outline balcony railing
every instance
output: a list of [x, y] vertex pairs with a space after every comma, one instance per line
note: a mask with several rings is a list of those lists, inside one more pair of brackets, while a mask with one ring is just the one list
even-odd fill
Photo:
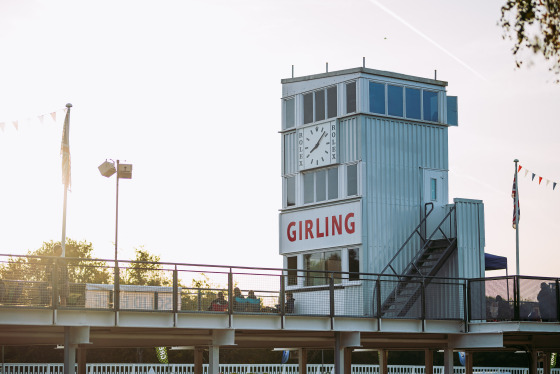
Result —
[[[321, 316], [326, 317], [385, 318], [480, 321], [559, 321], [559, 279], [519, 276], [473, 279], [430, 277], [430, 281], [420, 278], [372, 274], [297, 270], [297, 276], [291, 270], [289, 283], [287, 269], [235, 267], [173, 263], [159, 263], [124, 261], [118, 263], [119, 269], [115, 271], [114, 262], [110, 260], [0, 255], [0, 308], [85, 309], [91, 310], [190, 313]], [[405, 312], [393, 313], [380, 307], [402, 282], [417, 283], [420, 291], [411, 296]]]

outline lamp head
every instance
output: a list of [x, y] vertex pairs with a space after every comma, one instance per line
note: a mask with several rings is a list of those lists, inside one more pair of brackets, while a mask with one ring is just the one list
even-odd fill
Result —
[[101, 174], [102, 175], [108, 178], [112, 176], [116, 171], [116, 169], [114, 163], [107, 160], [105, 162], [101, 164], [98, 168]]

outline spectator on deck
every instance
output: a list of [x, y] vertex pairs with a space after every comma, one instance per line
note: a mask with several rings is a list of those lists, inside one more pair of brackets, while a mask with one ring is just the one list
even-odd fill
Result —
[[235, 286], [234, 291], [233, 310], [236, 311], [245, 311], [246, 309], [246, 301], [239, 288]]
[[286, 296], [285, 309], [286, 313], [294, 313], [295, 305], [295, 300], [292, 292], [286, 292]]
[[208, 310], [213, 311], [226, 311], [228, 308], [228, 304], [224, 297], [223, 292], [218, 292], [218, 295], [216, 299], [212, 301], [209, 307], [208, 306]]
[[246, 300], [247, 304], [247, 311], [252, 312], [259, 312], [260, 310], [260, 299], [256, 297], [253, 290], [249, 290], [247, 298]]

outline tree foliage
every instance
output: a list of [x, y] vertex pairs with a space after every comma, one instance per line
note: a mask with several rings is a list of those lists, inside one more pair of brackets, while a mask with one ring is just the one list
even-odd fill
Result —
[[[67, 239], [65, 246], [65, 250], [67, 259], [68, 277], [70, 283], [107, 283], [112, 275], [108, 270], [105, 261], [92, 261], [93, 248], [91, 243], [86, 241], [78, 241], [71, 239]], [[12, 258], [6, 263], [0, 267], [0, 273], [3, 279], [15, 279], [31, 281], [48, 281], [50, 276], [49, 271], [55, 259], [49, 256], [54, 256], [54, 246], [60, 245], [60, 241], [43, 242], [39, 249], [27, 251], [29, 256], [46, 256], [48, 257], [22, 257]]]
[[[551, 63], [550, 70], [556, 74], [560, 74], [560, 0], [507, 0], [501, 9], [501, 16], [499, 24], [504, 30], [504, 38], [508, 38], [515, 41], [513, 49], [513, 53], [516, 58], [516, 64], [518, 68], [523, 64], [522, 59], [517, 53], [524, 49], [527, 49], [537, 55], [542, 55], [545, 59]], [[560, 82], [557, 78], [556, 83]]]
[[172, 286], [173, 282], [172, 277], [169, 271], [163, 270], [159, 264], [160, 257], [152, 254], [142, 247], [135, 249], [135, 262], [131, 263], [124, 273], [123, 278], [123, 284], [143, 285], [152, 286]]

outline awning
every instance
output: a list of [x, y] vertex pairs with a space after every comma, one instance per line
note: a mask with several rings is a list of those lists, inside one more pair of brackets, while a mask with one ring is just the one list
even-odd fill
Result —
[[485, 253], [485, 270], [495, 270], [506, 269], [507, 272], [507, 257], [505, 257], [494, 255], [487, 253]]

